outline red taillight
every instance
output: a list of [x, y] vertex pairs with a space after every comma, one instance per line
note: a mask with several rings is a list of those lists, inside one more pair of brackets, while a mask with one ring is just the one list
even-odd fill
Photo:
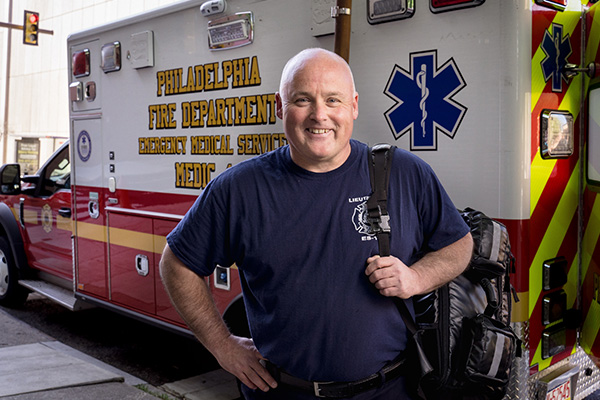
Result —
[[486, 0], [430, 0], [430, 7], [431, 11], [435, 13], [440, 12], [449, 11], [457, 9], [477, 6], [483, 4]]
[[[535, 0], [535, 3], [541, 6], [542, 6], [560, 11], [564, 11], [566, 8], [568, 4], [568, 0]], [[590, 1], [591, 4], [595, 1]]]
[[72, 56], [72, 70], [73, 76], [78, 77], [88, 76], [90, 73], [90, 54], [88, 49], [74, 52]]

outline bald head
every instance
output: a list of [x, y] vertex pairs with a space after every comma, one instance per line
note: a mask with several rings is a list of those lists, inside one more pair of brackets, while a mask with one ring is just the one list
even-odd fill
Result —
[[302, 51], [290, 60], [283, 69], [280, 90], [276, 95], [276, 114], [283, 122], [284, 131], [289, 144], [291, 158], [299, 166], [311, 172], [328, 172], [342, 165], [351, 153], [350, 139], [352, 134], [354, 121], [358, 115], [358, 95], [355, 90], [351, 71], [345, 60], [334, 53], [326, 50], [313, 48]]
[[341, 71], [347, 74], [349, 81], [352, 86], [352, 91], [355, 92], [355, 85], [352, 72], [348, 64], [342, 57], [331, 51], [320, 48], [309, 48], [298, 53], [287, 62], [282, 72], [279, 89], [279, 93], [285, 97], [286, 88], [294, 78], [297, 72], [302, 69], [308, 64], [312, 62], [322, 61], [326, 61], [338, 64]]

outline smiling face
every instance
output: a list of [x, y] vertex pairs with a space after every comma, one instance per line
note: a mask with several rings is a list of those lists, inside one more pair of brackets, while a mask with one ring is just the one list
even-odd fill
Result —
[[277, 116], [283, 120], [285, 134], [290, 146], [290, 153], [293, 161], [302, 168], [314, 172], [326, 172], [336, 169], [344, 163], [352, 151], [349, 142], [352, 134], [353, 124], [358, 115], [358, 95], [355, 91], [351, 71], [345, 61], [333, 53], [320, 49], [311, 49], [303, 52], [291, 60], [284, 69], [280, 91], [277, 95]]

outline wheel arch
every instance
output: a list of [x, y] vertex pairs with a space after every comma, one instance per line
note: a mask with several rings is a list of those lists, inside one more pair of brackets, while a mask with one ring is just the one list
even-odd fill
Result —
[[247, 320], [247, 316], [243, 297], [240, 293], [228, 306], [223, 314], [223, 318], [230, 330], [234, 335], [246, 337], [251, 337]]
[[28, 270], [28, 265], [27, 258], [25, 254], [23, 238], [17, 222], [13, 213], [7, 204], [4, 203], [0, 203], [0, 235], [6, 237], [13, 254], [14, 260], [19, 273], [19, 278], [23, 278]]

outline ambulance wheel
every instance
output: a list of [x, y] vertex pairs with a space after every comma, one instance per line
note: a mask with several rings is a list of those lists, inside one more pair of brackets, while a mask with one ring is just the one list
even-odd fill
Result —
[[14, 307], [22, 305], [25, 301], [28, 295], [28, 291], [18, 283], [17, 269], [14, 260], [11, 249], [6, 238], [4, 237], [0, 237], [0, 305], [5, 306]]

